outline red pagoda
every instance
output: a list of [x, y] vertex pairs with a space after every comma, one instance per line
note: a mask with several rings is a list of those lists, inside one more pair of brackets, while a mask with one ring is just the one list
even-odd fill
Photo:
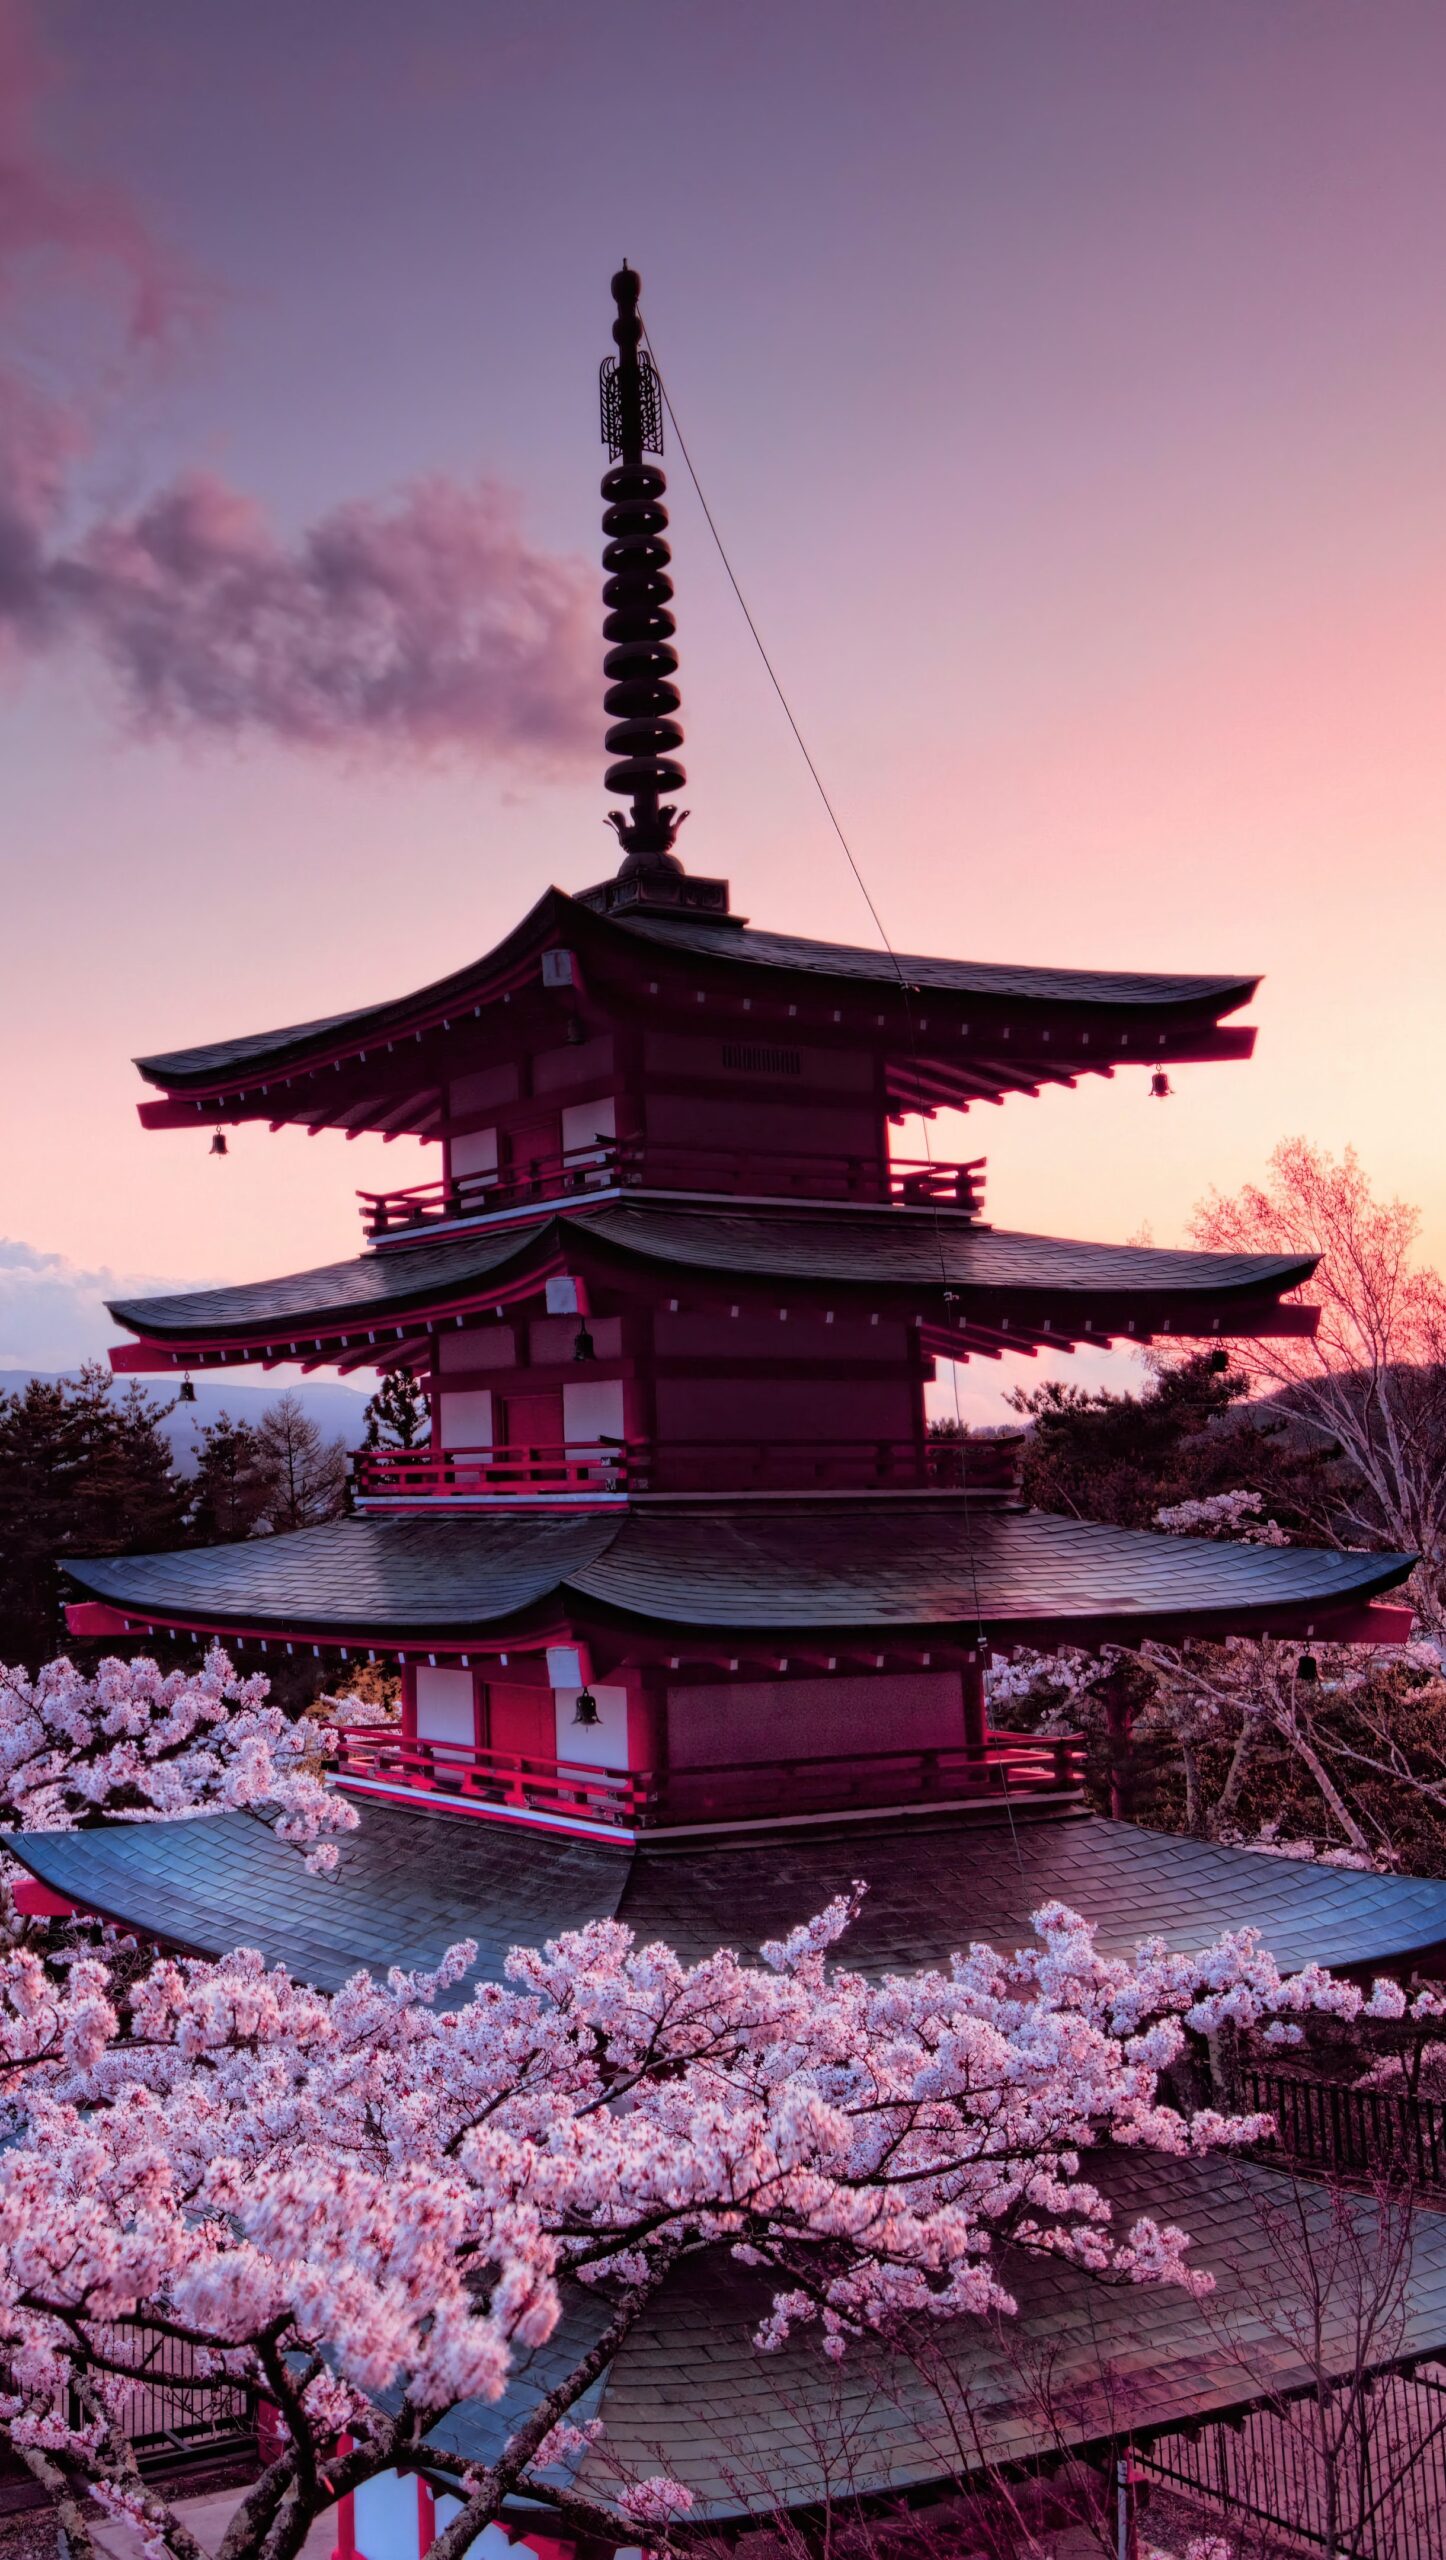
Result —
[[[397, 1000], [142, 1060], [147, 1127], [215, 1132], [247, 1122], [423, 1137], [441, 1150], [435, 1182], [362, 1199], [364, 1247], [354, 1260], [261, 1283], [116, 1304], [118, 1370], [171, 1376], [279, 1364], [410, 1373], [431, 1407], [427, 1444], [357, 1453], [354, 1515], [292, 1536], [74, 1565], [77, 1632], [216, 1636], [250, 1668], [282, 1656], [402, 1665], [402, 1728], [354, 1732], [340, 1782], [369, 1801], [335, 1881], [320, 1880], [244, 1816], [29, 1837], [15, 1846], [53, 1889], [170, 1943], [213, 1954], [244, 1940], [327, 1986], [360, 1964], [427, 1964], [464, 1933], [494, 1970], [510, 1947], [609, 1913], [690, 1953], [763, 1939], [862, 1874], [871, 1887], [849, 1956], [863, 1966], [932, 1963], [973, 1937], [1020, 1939], [1038, 1902], [1059, 1894], [1121, 1946], [1154, 1929], [1183, 1945], [1254, 1919], [1284, 1963], [1435, 1964], [1446, 1947], [1446, 1886], [1283, 1864], [1086, 1815], [1077, 1745], [991, 1729], [985, 1665], [1011, 1646], [1241, 1633], [1368, 1641], [1400, 1637], [1410, 1620], [1380, 1600], [1411, 1571], [1409, 1556], [1230, 1546], [1094, 1526], [1020, 1507], [1007, 1442], [930, 1439], [924, 1394], [938, 1362], [1080, 1346], [1309, 1332], [1308, 1261], [1103, 1245], [998, 1231], [985, 1219], [983, 1164], [893, 1154], [897, 1124], [1099, 1075], [1249, 1057], [1252, 979], [1085, 971], [906, 956], [783, 935], [734, 913], [728, 881], [686, 873], [675, 850], [683, 774], [658, 382], [641, 344], [637, 276], [624, 267], [603, 391], [608, 785], [623, 858], [617, 876], [572, 895], [551, 888], [494, 951]], [[656, 2440], [700, 2330], [733, 2317], [692, 2294], [643, 2346]], [[928, 2470], [892, 2448], [890, 2481]]]

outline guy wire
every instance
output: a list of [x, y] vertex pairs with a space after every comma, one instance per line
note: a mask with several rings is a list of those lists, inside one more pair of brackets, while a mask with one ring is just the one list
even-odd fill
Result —
[[[916, 1031], [911, 986], [873, 895], [802, 732], [737, 577], [684, 436], [653, 343], [643, 323], [643, 336], [654, 365], [663, 404], [697, 499], [737, 603], [767, 675], [899, 984], [911, 1059], [922, 1088], [921, 1055]], [[981, 1670], [987, 1657], [975, 1543], [967, 1449], [956, 1361], [950, 1361], [965, 1534]], [[948, 1268], [939, 1216], [939, 1203], [931, 1188], [929, 1206], [944, 1298], [950, 1297]], [[1024, 1871], [1007, 1778], [1002, 1794], [1021, 1878]], [[926, 1162], [933, 1164], [929, 1114], [920, 1112]]]

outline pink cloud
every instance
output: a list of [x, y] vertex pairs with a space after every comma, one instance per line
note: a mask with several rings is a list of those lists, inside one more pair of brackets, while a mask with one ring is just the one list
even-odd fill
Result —
[[[123, 716], [143, 734], [256, 736], [311, 750], [463, 754], [477, 761], [554, 767], [582, 757], [595, 742], [596, 580], [581, 561], [549, 553], [524, 535], [516, 496], [483, 476], [471, 485], [425, 477], [382, 502], [342, 503], [291, 539], [281, 537], [250, 498], [209, 474], [185, 473], [135, 511], [109, 514], [72, 534], [75, 465], [96, 434], [97, 395], [48, 389], [13, 364], [0, 368], [0, 640], [19, 661], [68, 648], [91, 654], [110, 674]], [[118, 191], [77, 181], [40, 145], [35, 112], [48, 77], [18, 0], [0, 0], [0, 307], [20, 304], [37, 281], [104, 295], [119, 308], [127, 364], [169, 344], [199, 302], [194, 280], [155, 242], [140, 211]]]
[[217, 479], [191, 474], [128, 520], [97, 526], [73, 552], [47, 565], [46, 588], [67, 630], [87, 635], [103, 653], [139, 726], [176, 733], [257, 732], [304, 747], [464, 748], [480, 758], [566, 759], [596, 743], [590, 708], [598, 650], [594, 579], [581, 562], [556, 559], [526, 541], [515, 496], [485, 479], [469, 489], [439, 478], [418, 482], [386, 504], [352, 503], [338, 507], [289, 544], [279, 542], [254, 504]]

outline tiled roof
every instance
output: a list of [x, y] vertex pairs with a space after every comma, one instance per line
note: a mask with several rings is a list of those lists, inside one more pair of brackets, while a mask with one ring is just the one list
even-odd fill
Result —
[[[996, 2464], [1050, 2457], [1130, 2431], [1163, 2430], [1313, 2384], [1307, 2338], [1329, 2370], [1351, 2372], [1360, 2353], [1359, 2322], [1332, 2197], [1323, 2185], [1297, 2187], [1270, 2168], [1217, 2156], [1187, 2160], [1118, 2152], [1089, 2155], [1087, 2169], [1111, 2200], [1119, 2229], [1146, 2215], [1190, 2232], [1192, 2263], [1216, 2275], [1208, 2312], [1180, 2287], [1105, 2285], [1078, 2268], [1005, 2246], [997, 2270], [1019, 2305], [1016, 2319], [921, 2325], [915, 2356], [858, 2346], [835, 2366], [806, 2328], [781, 2353], [762, 2356], [751, 2342], [772, 2290], [762, 2273], [739, 2268], [721, 2249], [680, 2269], [612, 2363], [599, 2401], [606, 2446], [580, 2460], [579, 2490], [604, 2497], [617, 2473], [661, 2472], [693, 2489], [696, 2514], [726, 2517], [773, 2504], [815, 2506], [824, 2495], [917, 2490]], [[1446, 2337], [1446, 2214], [1418, 2207], [1391, 2340], [1372, 2344], [1380, 2358], [1439, 2350]], [[472, 2402], [447, 2423], [450, 2447], [486, 2459], [503, 2412]], [[1358, 2224], [1360, 2261], [1368, 2264], [1385, 2205], [1357, 2196], [1341, 2208]], [[514, 2416], [541, 2388], [529, 2377], [519, 2385]], [[1299, 2276], [1313, 2256], [1315, 2281]]]
[[273, 1279], [141, 1300], [110, 1302], [109, 1311], [123, 1326], [150, 1336], [205, 1336], [292, 1325], [312, 1327], [331, 1318], [361, 1326], [369, 1319], [392, 1323], [409, 1310], [462, 1292], [525, 1257], [549, 1222], [482, 1232], [443, 1243], [415, 1245], [403, 1252], [377, 1253]]
[[645, 1507], [601, 1518], [507, 1513], [444, 1517], [369, 1515], [269, 1539], [147, 1556], [117, 1556], [67, 1565], [83, 1591], [140, 1615], [236, 1626], [262, 1625], [376, 1641], [465, 1634], [509, 1619], [545, 1598], [677, 1628], [840, 1629], [985, 1626], [1003, 1637], [1022, 1627], [1130, 1627], [1137, 1633], [1184, 1623], [1246, 1628], [1363, 1601], [1405, 1579], [1413, 1560], [1404, 1556], [1256, 1547], [1125, 1530], [1038, 1513], [987, 1511], [958, 1495], [852, 1501], [701, 1501]]
[[945, 1210], [932, 1217], [886, 1209], [828, 1212], [787, 1203], [747, 1210], [622, 1201], [578, 1215], [550, 1215], [436, 1243], [417, 1242], [273, 1280], [110, 1304], [115, 1320], [144, 1336], [194, 1339], [339, 1324], [395, 1321], [410, 1309], [444, 1305], [488, 1280], [562, 1254], [586, 1256], [589, 1250], [666, 1270], [886, 1289], [951, 1289], [964, 1297], [1059, 1300], [1273, 1298], [1308, 1278], [1314, 1259], [1120, 1246], [991, 1230]]
[[[977, 1937], [1008, 1947], [1027, 1939], [1029, 1911], [1056, 1896], [1095, 1920], [1106, 1953], [1126, 1952], [1147, 1933], [1186, 1949], [1246, 1923], [1258, 1926], [1281, 1963], [1371, 1971], [1446, 1948], [1446, 1884], [1303, 1867], [1092, 1819], [948, 1818], [663, 1851], [567, 1841], [425, 1810], [368, 1803], [334, 1880], [309, 1876], [299, 1856], [246, 1816], [24, 1836], [11, 1844], [49, 1885], [144, 1932], [212, 1955], [244, 1942], [327, 1989], [360, 1967], [429, 1966], [460, 1936], [477, 1940], [481, 1978], [499, 1979], [508, 1949], [607, 1916], [696, 1958], [727, 1942], [747, 1954], [863, 1875], [870, 1888], [843, 1955], [870, 1973], [936, 1964]], [[685, 2480], [703, 2511], [726, 2516], [764, 2497], [804, 2504], [825, 2488], [824, 2447], [846, 2467], [831, 2484], [850, 2492], [921, 2487], [955, 2473], [949, 2401], [966, 2396], [976, 2461], [1022, 2460], [1127, 2429], [1168, 2428], [1311, 2380], [1291, 2340], [1290, 2253], [1281, 2253], [1281, 2214], [1324, 2272], [1325, 2360], [1351, 2364], [1351, 2287], [1330, 2281], [1336, 2209], [1328, 2191], [1222, 2155], [1195, 2161], [1101, 2152], [1088, 2163], [1123, 2226], [1141, 2212], [1184, 2226], [1216, 2281], [1209, 2317], [1180, 2289], [1098, 2286], [1079, 2269], [1005, 2250], [1000, 2272], [1019, 2302], [1018, 2321], [930, 2327], [916, 2359], [860, 2347], [834, 2368], [807, 2333], [766, 2360], [750, 2344], [763, 2304], [756, 2279], [720, 2252], [689, 2262], [625, 2345], [586, 2408], [605, 2415], [609, 2462]], [[596, 2333], [597, 2300], [572, 2296], [552, 2345], [523, 2367], [501, 2405], [465, 2404], [436, 2431], [438, 2444], [486, 2460], [497, 2434], [547, 2389], [559, 2359]], [[1419, 2207], [1391, 2356], [1446, 2344], [1446, 2217]], [[584, 2454], [579, 2485], [605, 2496], [611, 2480]], [[1369, 2249], [1374, 2200], [1348, 2199]], [[1038, 2355], [1051, 2357], [1051, 2407], [1040, 2404]]]
[[908, 987], [1054, 1005], [1199, 1006], [1217, 1014], [1246, 1002], [1259, 984], [1258, 976], [1193, 976], [976, 962], [929, 955], [905, 954], [769, 932], [699, 917], [633, 917], [617, 919], [620, 930], [658, 944], [728, 962], [897, 986], [901, 974]]
[[536, 947], [544, 930], [565, 931], [586, 948], [624, 950], [636, 939], [726, 964], [896, 988], [901, 971], [908, 986], [1027, 1006], [1143, 1009], [1214, 1017], [1246, 1003], [1259, 981], [1255, 976], [1209, 976], [1067, 969], [962, 961], [939, 956], [901, 955], [897, 961], [878, 949], [777, 934], [700, 918], [642, 917], [604, 919], [558, 890], [549, 890], [501, 945], [445, 977], [393, 999], [271, 1029], [143, 1056], [135, 1062], [149, 1082], [177, 1089], [302, 1065], [309, 1052], [351, 1034], [381, 1038], [407, 1027], [415, 1016], [433, 1017], [485, 997], [498, 969]]
[[847, 1943], [847, 1958], [873, 1974], [936, 1963], [977, 1937], [1009, 1948], [1028, 1940], [1030, 1913], [1058, 1898], [1095, 1923], [1105, 1952], [1124, 1953], [1157, 1932], [1176, 1950], [1206, 1945], [1225, 1930], [1256, 1925], [1282, 1965], [1363, 1971], [1446, 1947], [1446, 1883], [1302, 1865], [1085, 1816], [932, 1815], [721, 1841], [629, 1847], [517, 1829], [498, 1822], [367, 1799], [334, 1878], [311, 1877], [298, 1855], [245, 1815], [16, 1836], [15, 1854], [55, 1889], [141, 1929], [212, 1955], [243, 1941], [328, 1989], [360, 1967], [432, 1966], [459, 1937], [477, 1938], [481, 1975], [495, 1979], [512, 1944], [532, 1944], [596, 1917], [618, 1917], [645, 1943], [660, 1937], [693, 1960], [726, 1943], [753, 1957], [764, 1940], [809, 1916], [861, 1876], [870, 1887]]

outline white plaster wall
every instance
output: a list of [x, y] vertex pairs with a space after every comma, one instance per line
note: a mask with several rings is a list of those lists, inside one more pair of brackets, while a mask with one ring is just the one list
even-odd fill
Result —
[[418, 2560], [420, 2537], [420, 2505], [417, 2480], [414, 2475], [386, 2472], [360, 2486], [354, 2494], [354, 2515], [357, 2549], [363, 2560]]
[[564, 1153], [589, 1149], [600, 1139], [611, 1141], [616, 1136], [616, 1105], [613, 1097], [607, 1096], [591, 1102], [565, 1106], [561, 1113], [561, 1145]]
[[564, 1438], [569, 1447], [590, 1445], [606, 1437], [622, 1439], [624, 1432], [624, 1391], [622, 1382], [586, 1380], [563, 1385]]
[[416, 1677], [418, 1739], [471, 1745], [475, 1742], [474, 1683], [471, 1671], [453, 1667], [419, 1667]]
[[490, 1389], [446, 1390], [440, 1396], [440, 1422], [442, 1446], [448, 1449], [489, 1448], [493, 1443], [493, 1399]]
[[454, 1179], [472, 1175], [495, 1173], [498, 1165], [498, 1134], [494, 1126], [455, 1137], [450, 1141], [449, 1152], [450, 1171]]
[[627, 1689], [623, 1685], [593, 1685], [592, 1690], [601, 1719], [596, 1727], [580, 1728], [573, 1721], [578, 1691], [574, 1688], [555, 1689], [556, 1757], [598, 1768], [621, 1769], [628, 1767], [627, 1728]]

